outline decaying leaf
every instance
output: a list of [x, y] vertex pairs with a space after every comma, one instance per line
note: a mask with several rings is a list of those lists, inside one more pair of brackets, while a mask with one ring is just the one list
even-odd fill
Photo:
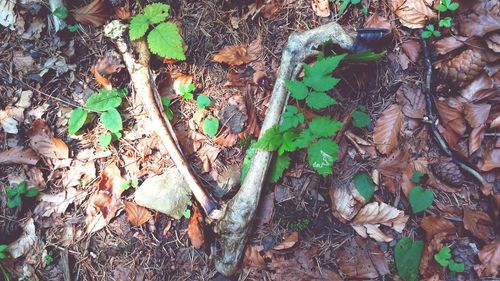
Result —
[[468, 207], [464, 206], [463, 208], [464, 212], [464, 216], [463, 220], [464, 224], [464, 228], [471, 232], [474, 236], [482, 240], [486, 243], [491, 242], [495, 236], [493, 228], [493, 222], [491, 218], [485, 213], [481, 211], [477, 211]]
[[104, 0], [95, 0], [87, 5], [72, 11], [73, 16], [77, 22], [84, 24], [91, 24], [95, 26], [101, 26], [109, 19], [109, 15], [107, 10], [106, 5]]
[[114, 162], [105, 168], [102, 172], [99, 178], [98, 187], [98, 191], [92, 196], [91, 201], [101, 212], [108, 223], [114, 218], [117, 212], [122, 206], [121, 194], [124, 190], [121, 185], [125, 182], [125, 179], [121, 176], [121, 172]]
[[443, 55], [448, 53], [463, 46], [464, 46], [465, 43], [467, 39], [467, 37], [457, 36], [449, 36], [451, 37], [446, 37], [441, 39], [434, 42], [435, 51], [439, 54]]
[[421, 226], [424, 230], [426, 235], [426, 241], [431, 241], [433, 237], [437, 234], [442, 233], [452, 233], [457, 230], [456, 229], [453, 223], [450, 221], [440, 216], [428, 216], [423, 218], [421, 222]]
[[473, 129], [469, 137], [469, 153], [472, 154], [477, 150], [479, 149], [484, 138], [484, 134], [486, 130], [486, 124], [483, 124]]
[[353, 189], [355, 190], [354, 184], [351, 180], [347, 183], [329, 187], [329, 193], [332, 204], [331, 208], [333, 216], [340, 220], [342, 223], [347, 223], [353, 219], [361, 208], [363, 204], [363, 201], [359, 201], [353, 194]]
[[123, 200], [124, 208], [127, 214], [127, 218], [130, 222], [133, 225], [138, 227], [145, 223], [150, 219], [152, 218], [152, 214], [145, 208], [136, 204], [136, 203], [128, 201], [125, 200], [124, 202]]
[[94, 74], [95, 79], [97, 83], [107, 90], [110, 91], [112, 90], [112, 85], [110, 81], [105, 77], [100, 74], [99, 71], [97, 71], [95, 67], [90, 68], [90, 72]]
[[394, 238], [382, 232], [379, 228], [380, 225], [386, 225], [398, 232], [402, 232], [409, 218], [404, 212], [384, 203], [373, 202], [364, 206], [355, 217], [351, 225], [359, 235], [365, 238], [370, 237], [379, 242], [390, 242]]
[[39, 238], [36, 234], [35, 226], [33, 218], [29, 218], [25, 223], [23, 229], [23, 233], [20, 238], [19, 238], [14, 242], [9, 245], [9, 251], [11, 255], [14, 259], [18, 258], [24, 255], [30, 251], [35, 244]]
[[248, 267], [262, 269], [266, 269], [266, 263], [263, 256], [259, 253], [264, 249], [263, 246], [257, 245], [248, 245], [245, 250], [244, 256], [243, 259], [243, 266]]
[[404, 84], [398, 89], [397, 94], [397, 100], [401, 107], [402, 105], [402, 111], [405, 116], [412, 118], [419, 119], [423, 117], [427, 113], [426, 108], [425, 96], [423, 93], [421, 88], [407, 84]]
[[349, 240], [339, 251], [337, 255], [339, 263], [340, 270], [350, 278], [361, 279], [377, 278], [390, 273], [388, 262], [385, 255], [375, 243], [368, 239], [363, 239], [359, 237], [356, 237]]
[[288, 249], [292, 247], [297, 243], [299, 239], [299, 235], [298, 232], [292, 232], [285, 237], [281, 243], [272, 248], [275, 250], [283, 250]]
[[492, 105], [488, 104], [481, 104], [465, 103], [464, 106], [465, 118], [471, 126], [472, 128], [476, 128], [482, 125], [484, 125], [489, 115], [490, 110]]
[[103, 57], [102, 57], [98, 60], [94, 66], [96, 71], [98, 71], [101, 75], [106, 76], [120, 71], [121, 69], [125, 67], [120, 61], [120, 59], [113, 55], [109, 54]]
[[377, 15], [379, 14], [374, 13], [366, 20], [365, 27], [368, 28], [382, 28], [386, 29], [391, 30], [391, 25], [388, 19], [384, 17]]
[[247, 52], [247, 48], [242, 45], [236, 45], [230, 46], [225, 47], [217, 52], [213, 57], [214, 62], [225, 63], [230, 65], [234, 65], [236, 66], [248, 63], [252, 60], [251, 56]]
[[87, 196], [87, 192], [83, 190], [78, 190], [72, 187], [56, 194], [48, 194], [42, 193], [38, 198], [41, 202], [37, 205], [34, 211], [35, 215], [43, 217], [49, 217], [54, 213], [61, 214], [65, 213], [70, 204], [79, 205]]
[[493, 31], [500, 29], [500, 8], [497, 0], [483, 0], [479, 1], [475, 1], [476, 3], [469, 12], [459, 16], [456, 20], [459, 24], [459, 31], [463, 34], [467, 36], [482, 36], [487, 33]]
[[203, 244], [205, 240], [204, 232], [204, 228], [203, 217], [199, 209], [196, 205], [193, 205], [193, 213], [190, 219], [187, 232], [192, 244], [195, 249], [200, 249]]
[[131, 14], [130, 10], [126, 7], [117, 7], [115, 8], [114, 9], [115, 14], [119, 19], [123, 20], [127, 20], [130, 19], [131, 15]]
[[313, 10], [317, 16], [322, 17], [326, 17], [330, 16], [331, 10], [330, 12], [329, 1], [327, 0], [311, 0], [311, 5]]
[[377, 121], [375, 125], [373, 136], [374, 141], [377, 149], [380, 153], [388, 155], [393, 151], [397, 144], [398, 138], [399, 133], [402, 125], [403, 119], [403, 115], [401, 111], [401, 107], [397, 104], [393, 104], [386, 109], [381, 115]]
[[388, 156], [389, 157], [381, 158], [377, 167], [381, 174], [385, 176], [389, 176], [393, 177], [401, 175], [405, 168], [408, 162], [409, 156], [410, 156], [408, 152], [400, 149], [398, 149]]
[[40, 159], [38, 155], [30, 148], [25, 148], [17, 146], [8, 150], [0, 152], [0, 164], [20, 164], [35, 165], [38, 161]]
[[487, 277], [495, 277], [500, 276], [500, 240], [496, 240], [496, 241], [483, 247], [480, 251], [478, 255], [481, 264], [474, 267], [477, 273], [480, 278]]
[[462, 114], [462, 109], [458, 106], [453, 107], [443, 101], [436, 101], [436, 107], [439, 114], [439, 117], [442, 123], [443, 127], [447, 129], [452, 131], [461, 137], [465, 133], [466, 127], [465, 120]]
[[61, 139], [54, 137], [52, 132], [49, 127], [44, 120], [38, 119], [32, 123], [31, 131], [29, 131], [30, 145], [33, 150], [42, 155], [49, 158], [54, 158], [63, 159], [68, 158], [69, 154], [69, 148]]
[[413, 0], [409, 1], [405, 0], [390, 0], [389, 3], [391, 6], [393, 12], [400, 18], [401, 24], [407, 27], [415, 29], [422, 28], [427, 24], [428, 20], [432, 19], [436, 17], [436, 13], [430, 8], [433, 1], [425, 0]]
[[468, 85], [461, 90], [461, 96], [466, 99], [470, 101], [470, 102], [477, 101], [477, 98], [481, 96], [481, 92], [482, 93], [493, 87], [493, 81], [489, 75], [485, 72], [479, 76]]
[[401, 47], [403, 51], [410, 60], [411, 62], [416, 63], [418, 62], [421, 51], [421, 47], [419, 42], [415, 40], [408, 40], [401, 45]]

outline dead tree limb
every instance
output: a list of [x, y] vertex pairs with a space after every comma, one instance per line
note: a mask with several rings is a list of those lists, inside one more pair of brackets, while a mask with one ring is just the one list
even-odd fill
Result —
[[208, 217], [217, 218], [219, 213], [219, 207], [217, 203], [203, 188], [196, 177], [191, 171], [190, 167], [186, 161], [177, 142], [170, 123], [163, 112], [162, 107], [149, 67], [149, 62], [150, 54], [145, 41], [141, 40], [136, 41], [132, 44], [128, 38], [126, 31], [128, 26], [116, 20], [105, 26], [105, 35], [113, 40], [124, 61], [130, 75], [132, 84], [135, 91], [142, 101], [145, 110], [151, 122], [151, 126], [162, 142], [177, 168], [190, 187], [196, 199], [203, 208]]
[[[215, 230], [220, 236], [220, 242], [222, 250], [220, 258], [216, 261], [216, 267], [218, 271], [227, 276], [233, 275], [236, 271], [243, 252], [259, 200], [266, 173], [272, 157], [272, 152], [257, 149], [253, 158], [247, 174], [238, 193], [228, 202], [223, 216], [216, 226]], [[292, 34], [283, 52], [279, 73], [274, 86], [270, 103], [261, 131], [261, 136], [266, 130], [279, 123], [288, 95], [285, 85], [285, 80], [293, 79], [295, 70], [305, 59], [315, 53], [317, 46], [329, 40], [345, 49], [350, 49], [354, 43], [352, 37], [347, 34], [341, 26], [333, 22], [305, 32]]]

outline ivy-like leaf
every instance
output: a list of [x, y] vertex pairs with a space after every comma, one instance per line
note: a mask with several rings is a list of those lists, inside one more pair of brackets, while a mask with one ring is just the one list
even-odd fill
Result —
[[309, 91], [305, 84], [302, 82], [295, 80], [285, 80], [285, 84], [292, 97], [298, 100], [303, 100], [308, 95]]
[[121, 91], [116, 89], [113, 89], [109, 91], [105, 89], [100, 89], [99, 93], [95, 93], [90, 96], [87, 100], [85, 105], [89, 110], [101, 112], [116, 108], [121, 104], [123, 96], [125, 95], [125, 91]]
[[197, 98], [197, 107], [200, 109], [204, 109], [209, 106], [211, 105], [211, 101], [209, 97], [203, 95], [199, 95]]
[[310, 108], [315, 109], [322, 109], [332, 105], [336, 104], [336, 101], [324, 92], [314, 92], [310, 94], [309, 94], [306, 99], [306, 103]]
[[409, 197], [409, 201], [413, 211], [415, 213], [421, 212], [425, 210], [431, 206], [433, 202], [434, 196], [433, 192], [429, 190], [426, 190], [420, 186], [415, 186], [410, 192]]
[[335, 135], [337, 131], [341, 128], [342, 124], [343, 123], [325, 116], [316, 116], [309, 124], [309, 128], [314, 138], [315, 137], [331, 137]]
[[311, 167], [320, 175], [324, 176], [332, 174], [333, 163], [337, 160], [337, 155], [339, 148], [337, 144], [333, 140], [327, 139], [320, 139], [319, 141], [311, 145], [308, 150], [308, 162]]
[[271, 169], [270, 180], [273, 184], [274, 183], [278, 182], [281, 177], [282, 177], [283, 173], [289, 166], [291, 162], [291, 158], [286, 154], [282, 154], [277, 157], [274, 163], [272, 170]]
[[167, 18], [170, 7], [168, 4], [158, 3], [153, 3], [148, 5], [144, 8], [144, 10], [143, 15], [147, 17], [149, 23], [152, 24], [157, 24], [164, 21]]
[[99, 138], [99, 143], [101, 146], [102, 147], [106, 147], [110, 144], [112, 140], [112, 136], [111, 133], [103, 133]]
[[179, 31], [176, 25], [167, 21], [166, 23], [162, 23], [157, 26], [148, 34], [147, 39], [148, 45], [151, 52], [161, 57], [182, 60], [186, 59], [184, 52], [182, 41]]
[[270, 128], [264, 132], [264, 133], [255, 144], [255, 148], [264, 149], [262, 150], [271, 151], [275, 151], [280, 147], [283, 142], [283, 137], [279, 130], [279, 126], [275, 125]]
[[280, 125], [280, 131], [283, 132], [291, 128], [295, 128], [296, 127], [304, 122], [304, 114], [300, 113], [297, 107], [289, 105], [287, 105], [286, 108], [285, 112], [283, 113], [283, 117], [282, 121]]
[[396, 245], [394, 252], [396, 267], [399, 275], [403, 280], [408, 281], [416, 281], [418, 276], [418, 272], [424, 246], [424, 242], [420, 240], [413, 241], [412, 238], [404, 237], [400, 239]]
[[100, 120], [104, 127], [110, 131], [114, 133], [116, 133], [123, 129], [122, 119], [118, 111], [114, 108], [111, 109], [101, 114]]
[[81, 129], [85, 123], [86, 119], [87, 119], [88, 113], [86, 110], [79, 108], [75, 108], [71, 113], [70, 118], [68, 122], [68, 132], [71, 136], [77, 133], [79, 129]]
[[131, 40], [137, 40], [144, 36], [147, 31], [149, 28], [149, 22], [148, 17], [142, 14], [132, 17], [129, 27], [129, 35]]
[[211, 117], [213, 118], [208, 118], [204, 119], [203, 124], [203, 129], [206, 134], [210, 137], [212, 138], [216, 135], [219, 128], [219, 120], [216, 118]]

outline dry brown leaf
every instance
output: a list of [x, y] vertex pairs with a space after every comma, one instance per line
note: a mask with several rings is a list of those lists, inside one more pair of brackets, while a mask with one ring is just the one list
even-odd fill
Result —
[[459, 25], [459, 31], [463, 34], [467, 36], [482, 36], [487, 33], [493, 31], [500, 29], [500, 6], [497, 0], [483, 0], [481, 1], [477, 1], [477, 4], [467, 13], [461, 15], [456, 18], [456, 21]]
[[35, 165], [40, 159], [38, 155], [30, 148], [25, 148], [17, 146], [8, 150], [0, 152], [0, 164], [18, 164]]
[[446, 268], [439, 265], [435, 260], [434, 256], [437, 252], [439, 250], [444, 246], [443, 243], [444, 240], [448, 239], [448, 233], [438, 233], [430, 241], [426, 241], [425, 247], [422, 256], [419, 269], [420, 273], [425, 279], [438, 275], [440, 280], [444, 280], [444, 276], [446, 272]]
[[98, 84], [107, 90], [110, 91], [112, 90], [112, 85], [110, 81], [99, 73], [99, 71], [97, 71], [95, 67], [90, 68], [90, 72], [94, 74], [95, 79]]
[[41, 202], [35, 207], [34, 214], [43, 217], [50, 217], [54, 213], [61, 214], [65, 213], [70, 204], [75, 204], [75, 208], [84, 200], [85, 200], [88, 194], [85, 190], [79, 190], [71, 187], [59, 193], [55, 194], [46, 194], [42, 193], [38, 198]]
[[122, 20], [126, 20], [130, 19], [131, 15], [131, 14], [130, 10], [126, 7], [115, 7], [114, 10], [116, 17]]
[[480, 148], [481, 145], [483, 141], [486, 128], [486, 124], [483, 124], [478, 127], [473, 129], [469, 137], [469, 154], [471, 155]]
[[406, 151], [398, 149], [391, 154], [387, 157], [381, 158], [377, 166], [378, 170], [385, 176], [392, 177], [399, 176], [403, 172], [406, 167], [410, 154]]
[[126, 181], [121, 177], [121, 173], [119, 169], [116, 164], [112, 163], [105, 168], [102, 172], [99, 178], [98, 187], [98, 192], [92, 196], [91, 201], [101, 212], [107, 223], [109, 223], [115, 216], [117, 212], [122, 206], [121, 194], [124, 190], [121, 185]]
[[375, 125], [373, 136], [374, 142], [376, 145], [378, 151], [383, 154], [387, 155], [391, 153], [397, 145], [398, 137], [403, 121], [403, 115], [401, 111], [401, 107], [397, 104], [393, 104], [386, 109], [380, 116]]
[[433, 237], [437, 234], [441, 233], [445, 233], [450, 234], [456, 231], [454, 224], [450, 221], [440, 216], [428, 216], [423, 218], [420, 225], [425, 232], [426, 236], [426, 241], [431, 241]]
[[102, 25], [109, 19], [109, 15], [107, 10], [106, 5], [104, 0], [95, 0], [87, 5], [72, 11], [73, 16], [76, 21], [83, 24], [91, 24], [98, 27]]
[[350, 278], [359, 279], [377, 278], [390, 273], [388, 262], [384, 254], [377, 245], [377, 244], [367, 239], [363, 239], [359, 237], [355, 237], [354, 239], [350, 239], [339, 251], [337, 254], [340, 270]]
[[475, 265], [474, 268], [480, 278], [487, 277], [495, 277], [500, 276], [500, 240], [496, 240], [496, 241], [483, 247], [478, 254], [479, 260], [481, 261], [481, 265]]
[[66, 159], [69, 155], [69, 148], [61, 139], [54, 137], [52, 132], [49, 127], [44, 120], [40, 119], [36, 119], [32, 124], [32, 126], [29, 132], [30, 144], [31, 148], [39, 154], [49, 158]]
[[377, 15], [379, 14], [374, 13], [366, 20], [365, 27], [368, 28], [382, 28], [386, 29], [391, 30], [391, 25], [388, 19], [384, 17]]
[[193, 205], [193, 213], [190, 219], [187, 232], [189, 237], [192, 244], [195, 249], [200, 249], [203, 244], [205, 241], [204, 230], [203, 217], [199, 209], [196, 205]]
[[152, 218], [152, 214], [145, 208], [136, 204], [136, 203], [128, 201], [124, 200], [126, 201], [123, 201], [125, 210], [127, 214], [127, 218], [130, 222], [133, 225], [137, 227], [140, 226], [145, 223], [150, 219]]
[[266, 269], [266, 263], [263, 256], [259, 253], [264, 249], [263, 246], [252, 245], [248, 245], [245, 250], [245, 251], [243, 259], [243, 266], [248, 267], [262, 269]]
[[411, 62], [416, 63], [418, 62], [420, 55], [421, 51], [421, 47], [419, 42], [415, 40], [408, 40], [401, 45], [401, 47], [403, 51], [407, 56], [410, 60]]
[[472, 128], [477, 128], [485, 124], [490, 112], [491, 106], [490, 104], [481, 104], [465, 103], [464, 105], [465, 119], [468, 121]]
[[329, 189], [329, 193], [332, 205], [331, 206], [332, 213], [335, 218], [339, 219], [342, 223], [347, 223], [353, 219], [363, 205], [361, 201], [356, 200], [356, 199], [352, 192], [352, 188], [349, 187], [355, 185], [351, 180], [350, 182], [338, 185], [339, 186], [331, 186]]
[[462, 115], [462, 109], [459, 107], [452, 107], [445, 102], [437, 100], [435, 104], [443, 127], [454, 132], [459, 136], [461, 136], [465, 133], [466, 127], [465, 120]]
[[476, 237], [482, 240], [486, 243], [490, 243], [493, 240], [495, 236], [493, 228], [493, 222], [488, 214], [481, 211], [477, 211], [465, 206], [464, 207], [464, 215], [463, 220], [464, 224], [464, 228], [472, 233]]
[[120, 71], [121, 69], [125, 67], [122, 63], [121, 65], [120, 59], [115, 57], [115, 56], [110, 55], [106, 55], [106, 56], [100, 58], [96, 63], [94, 67], [96, 71], [100, 74], [104, 76], [107, 76]]
[[443, 55], [448, 53], [463, 46], [464, 46], [465, 42], [467, 39], [467, 37], [457, 36], [451, 36], [439, 40], [434, 43], [435, 51], [439, 54]]
[[329, 17], [331, 12], [329, 5], [329, 0], [311, 0], [311, 5], [313, 10], [317, 16], [322, 17]]
[[272, 248], [275, 250], [283, 250], [288, 249], [292, 247], [297, 243], [299, 239], [299, 235], [298, 232], [292, 232], [285, 237], [282, 242], [274, 247]]
[[484, 163], [481, 167], [481, 170], [486, 172], [492, 170], [496, 168], [500, 168], [500, 147], [496, 146], [492, 143], [487, 143], [483, 156]]
[[427, 4], [428, 0], [390, 0], [389, 3], [391, 6], [393, 12], [400, 18], [401, 24], [407, 27], [415, 29], [425, 27], [429, 19], [432, 19], [436, 17], [436, 13], [431, 9], [432, 2]]
[[397, 100], [401, 107], [402, 105], [402, 111], [405, 116], [412, 118], [419, 119], [423, 117], [426, 113], [426, 107], [425, 96], [422, 91], [421, 87], [416, 87], [408, 84], [404, 84], [398, 89], [397, 94]]
[[231, 65], [236, 66], [248, 63], [252, 60], [251, 56], [247, 53], [247, 48], [242, 45], [236, 45], [232, 46], [227, 46], [220, 50], [215, 54], [214, 53], [213, 59], [215, 62], [224, 63]]
[[477, 101], [477, 96], [475, 95], [482, 93], [484, 89], [485, 90], [489, 89], [493, 87], [493, 82], [492, 80], [486, 72], [485, 72], [479, 76], [473, 81], [471, 83], [461, 90], [461, 96], [470, 101]]
[[261, 197], [261, 200], [258, 206], [257, 212], [256, 214], [255, 223], [257, 226], [261, 226], [265, 224], [269, 223], [272, 217], [274, 209], [274, 192], [273, 192]]
[[355, 217], [351, 225], [359, 235], [365, 238], [370, 237], [379, 242], [390, 242], [394, 238], [382, 232], [379, 228], [381, 224], [392, 228], [398, 232], [402, 232], [409, 218], [404, 212], [384, 203], [373, 202], [364, 206]]
[[212, 141], [218, 145], [226, 147], [231, 147], [235, 145], [238, 141], [238, 134], [235, 134], [231, 133], [230, 128], [226, 127], [223, 131], [218, 134], [218, 136]]

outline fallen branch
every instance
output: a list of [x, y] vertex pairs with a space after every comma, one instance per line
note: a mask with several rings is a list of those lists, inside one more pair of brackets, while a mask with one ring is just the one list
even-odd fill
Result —
[[149, 68], [149, 62], [150, 54], [145, 41], [141, 40], [135, 41], [133, 47], [127, 37], [127, 26], [119, 21], [115, 20], [106, 25], [104, 29], [106, 36], [112, 39], [123, 58], [126, 66], [130, 75], [132, 84], [136, 94], [140, 97], [147, 114], [151, 122], [151, 126], [162, 142], [174, 163], [181, 174], [188, 184], [196, 199], [200, 204], [209, 218], [217, 219], [220, 213], [218, 204], [203, 188], [192, 172], [190, 167], [185, 160], [175, 136], [170, 123], [163, 112], [161, 102]]
[[[272, 152], [257, 149], [246, 176], [238, 193], [228, 202], [223, 216], [214, 229], [220, 236], [221, 253], [220, 257], [216, 262], [216, 267], [218, 271], [227, 276], [233, 275], [236, 271], [243, 252], [259, 200], [266, 173], [272, 157]], [[266, 130], [279, 123], [288, 95], [285, 85], [285, 80], [291, 79], [298, 74], [297, 70], [305, 59], [315, 53], [317, 46], [329, 40], [345, 49], [350, 49], [353, 45], [353, 40], [338, 23], [333, 22], [302, 33], [296, 33], [291, 35], [282, 55], [282, 59], [278, 76], [274, 86], [270, 103], [261, 131], [261, 136]]]

